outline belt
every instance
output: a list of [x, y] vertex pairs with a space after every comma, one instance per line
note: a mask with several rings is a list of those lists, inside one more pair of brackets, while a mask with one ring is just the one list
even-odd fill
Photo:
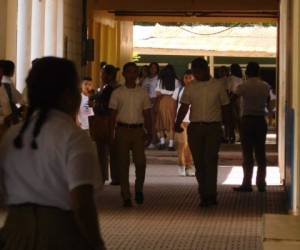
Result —
[[191, 122], [191, 124], [198, 125], [212, 125], [219, 124], [222, 122]]
[[144, 124], [143, 123], [135, 124], [130, 124], [118, 122], [117, 125], [118, 127], [127, 128], [135, 129], [136, 128], [143, 128]]

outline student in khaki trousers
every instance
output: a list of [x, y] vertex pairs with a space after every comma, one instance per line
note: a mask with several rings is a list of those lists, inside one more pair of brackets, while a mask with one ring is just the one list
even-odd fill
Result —
[[191, 108], [190, 119], [191, 122], [188, 128], [188, 139], [196, 170], [196, 176], [198, 183], [199, 194], [201, 199], [200, 206], [205, 207], [217, 205], [217, 180], [218, 158], [218, 154], [221, 141], [222, 132], [221, 128], [222, 114], [222, 110], [228, 112], [229, 99], [225, 89], [221, 82], [210, 77], [208, 64], [207, 61], [202, 58], [197, 58], [192, 61], [192, 70], [195, 80], [190, 83], [185, 89], [181, 101], [181, 106], [178, 113], [175, 125], [175, 132], [182, 132], [181, 124], [190, 107]]
[[111, 137], [115, 139], [116, 147], [116, 151], [120, 169], [120, 176], [121, 192], [124, 207], [132, 207], [129, 180], [130, 152], [131, 150], [136, 170], [135, 191], [135, 200], [137, 204], [142, 204], [144, 200], [143, 189], [145, 177], [146, 164], [145, 147], [150, 144], [152, 137], [151, 133], [152, 129], [151, 124], [151, 104], [147, 93], [144, 88], [136, 85], [136, 81], [138, 76], [138, 68], [136, 64], [132, 62], [124, 64], [123, 71], [123, 75], [125, 79], [125, 85], [120, 87], [114, 91], [111, 97], [109, 106], [112, 110], [112, 130], [114, 134]]

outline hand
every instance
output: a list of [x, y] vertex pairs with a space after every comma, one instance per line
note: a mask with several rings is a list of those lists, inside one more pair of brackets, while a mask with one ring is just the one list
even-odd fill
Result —
[[174, 131], [178, 133], [182, 133], [184, 130], [181, 126], [181, 124], [175, 123], [174, 130]]
[[148, 133], [145, 133], [145, 144], [144, 142], [145, 147], [148, 147], [150, 144], [152, 140], [152, 134]]

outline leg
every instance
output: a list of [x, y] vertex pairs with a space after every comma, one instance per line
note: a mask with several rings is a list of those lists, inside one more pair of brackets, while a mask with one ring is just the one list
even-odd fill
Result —
[[145, 179], [146, 163], [145, 151], [144, 146], [144, 141], [145, 137], [143, 129], [134, 129], [136, 130], [132, 131], [133, 143], [132, 145], [133, 159], [135, 166], [136, 171], [135, 192], [138, 193], [142, 193]]
[[116, 149], [118, 157], [118, 161], [117, 161], [120, 168], [120, 177], [121, 193], [123, 200], [127, 200], [131, 198], [130, 191], [129, 177], [130, 157], [130, 139], [131, 135], [127, 128], [118, 128], [116, 134]]
[[104, 183], [107, 179], [108, 181], [108, 149], [107, 144], [104, 143], [99, 141], [96, 141], [98, 155], [100, 166], [101, 171]]
[[113, 143], [110, 147], [110, 171], [112, 184], [116, 184], [120, 183], [120, 173], [119, 166], [117, 160], [118, 156], [115, 143]]
[[205, 179], [207, 180], [206, 183], [204, 195], [204, 199], [215, 201], [216, 201], [217, 191], [217, 186], [218, 154], [219, 150], [221, 141], [222, 132], [221, 128], [219, 124], [214, 124], [210, 125], [206, 125], [205, 134], [206, 139], [205, 140], [205, 150], [204, 154], [205, 160], [206, 174]]
[[265, 180], [266, 176], [266, 154], [265, 145], [267, 130], [267, 126], [266, 122], [263, 117], [257, 122], [256, 131], [256, 133], [254, 146], [255, 150], [255, 155], [257, 163], [258, 169], [257, 173], [256, 184], [258, 188], [261, 192], [265, 190], [266, 182]]
[[198, 184], [198, 187], [200, 198], [202, 198], [205, 191], [206, 181], [205, 174], [206, 176], [205, 169], [204, 154], [205, 150], [204, 143], [205, 141], [201, 131], [202, 130], [201, 125], [190, 124], [188, 128], [188, 140], [190, 147], [195, 166], [196, 170], [196, 176]]
[[242, 186], [247, 187], [251, 187], [252, 183], [253, 166], [254, 166], [253, 154], [254, 140], [253, 142], [254, 136], [252, 132], [253, 126], [251, 119], [243, 118], [241, 126], [241, 138], [243, 157], [243, 168], [244, 176]]

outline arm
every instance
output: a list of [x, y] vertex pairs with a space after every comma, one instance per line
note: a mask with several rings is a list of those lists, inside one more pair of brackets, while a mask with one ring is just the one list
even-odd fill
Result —
[[175, 124], [175, 132], [181, 133], [184, 130], [181, 128], [181, 124], [185, 117], [188, 111], [189, 107], [189, 105], [187, 104], [181, 103], [181, 105], [177, 114], [177, 116]]
[[101, 237], [98, 222], [98, 218], [93, 196], [93, 189], [92, 185], [83, 185], [77, 187], [70, 191], [71, 200], [71, 204], [74, 212], [75, 219], [81, 233], [93, 249], [105, 249], [104, 243]]
[[146, 147], [147, 145], [148, 147], [151, 142], [152, 138], [153, 135], [152, 134], [152, 124], [151, 113], [151, 109], [147, 109], [143, 111], [143, 113], [145, 124], [145, 128], [147, 132], [146, 145]]

